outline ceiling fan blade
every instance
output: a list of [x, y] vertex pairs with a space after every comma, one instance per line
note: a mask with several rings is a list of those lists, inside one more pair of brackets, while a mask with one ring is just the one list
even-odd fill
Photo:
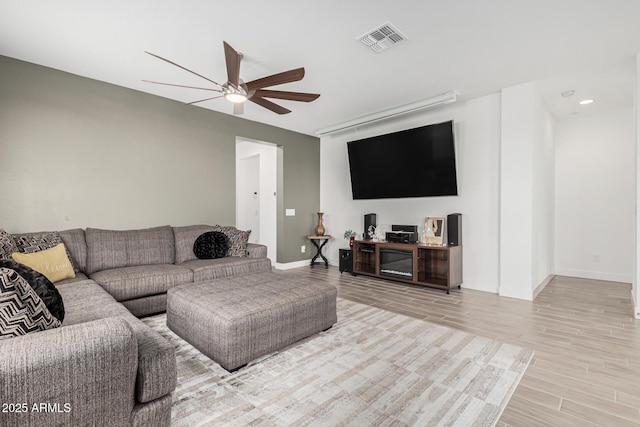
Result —
[[194, 104], [203, 102], [211, 100], [220, 98], [224, 96], [225, 95], [220, 95], [218, 96], [212, 97], [195, 101], [184, 104], [187, 105], [192, 105]]
[[222, 86], [222, 85], [204, 76], [186, 68], [160, 56], [147, 51], [144, 52], [148, 54], [166, 62], [184, 70], [195, 75], [204, 79], [218, 86]]
[[234, 106], [233, 110], [233, 114], [236, 115], [240, 115], [244, 114], [244, 103], [234, 103], [233, 106]]
[[260, 89], [255, 91], [255, 95], [266, 98], [271, 98], [287, 100], [303, 102], [309, 102], [313, 101], [319, 97], [319, 94], [306, 93], [298, 92], [282, 91], [266, 90]]
[[287, 114], [291, 112], [291, 111], [279, 105], [265, 99], [261, 97], [255, 95], [248, 100], [253, 102], [278, 114]]
[[240, 62], [242, 57], [236, 50], [227, 43], [223, 41], [228, 79], [229, 82], [236, 87], [238, 87], [239, 83]]
[[144, 82], [162, 85], [178, 87], [195, 89], [202, 90], [213, 91], [218, 92], [222, 92], [221, 90], [208, 88], [191, 86], [175, 84], [161, 82], [146, 80], [141, 80]]
[[246, 83], [247, 87], [249, 91], [291, 82], [302, 80], [305, 74], [305, 71], [303, 67], [295, 69], [272, 75], [265, 77]]

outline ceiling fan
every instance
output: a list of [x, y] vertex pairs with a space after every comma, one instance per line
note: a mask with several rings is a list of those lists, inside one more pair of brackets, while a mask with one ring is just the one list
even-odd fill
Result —
[[226, 83], [221, 84], [171, 61], [153, 53], [144, 51], [148, 54], [182, 69], [214, 84], [216, 88], [199, 87], [145, 80], [143, 82], [172, 86], [211, 91], [221, 93], [219, 95], [187, 103], [186, 105], [190, 105], [224, 97], [234, 104], [233, 114], [244, 114], [244, 101], [250, 101], [279, 114], [286, 114], [292, 111], [265, 98], [269, 98], [303, 102], [311, 102], [318, 98], [320, 94], [273, 90], [265, 89], [278, 85], [302, 80], [305, 74], [304, 67], [298, 68], [250, 81], [245, 83], [239, 76], [240, 72], [240, 63], [243, 56], [227, 43], [223, 41], [228, 79]]

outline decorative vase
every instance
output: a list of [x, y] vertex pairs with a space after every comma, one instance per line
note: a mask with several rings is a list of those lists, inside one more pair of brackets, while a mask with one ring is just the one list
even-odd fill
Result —
[[325, 229], [323, 225], [323, 213], [319, 212], [318, 214], [317, 212], [318, 218], [318, 224], [315, 230], [317, 236], [323, 236], [325, 233]]
[[355, 237], [356, 236], [351, 236], [349, 240], [349, 247], [352, 248], [353, 248]]

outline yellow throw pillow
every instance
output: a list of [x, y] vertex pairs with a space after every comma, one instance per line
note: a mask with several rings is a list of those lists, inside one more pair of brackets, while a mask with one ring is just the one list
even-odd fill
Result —
[[28, 254], [16, 252], [12, 254], [12, 258], [17, 262], [26, 265], [34, 270], [39, 272], [49, 279], [53, 283], [69, 278], [75, 277], [75, 273], [71, 264], [67, 256], [64, 244], [60, 243], [52, 248], [33, 253]]

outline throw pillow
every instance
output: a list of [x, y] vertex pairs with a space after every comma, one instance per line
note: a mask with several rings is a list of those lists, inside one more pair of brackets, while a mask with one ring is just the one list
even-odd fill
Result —
[[64, 279], [75, 277], [75, 273], [67, 255], [64, 244], [61, 243], [52, 248], [33, 253], [28, 254], [16, 252], [12, 254], [12, 258], [17, 262], [28, 266], [46, 276], [50, 281], [55, 283]]
[[42, 300], [25, 279], [14, 270], [1, 267], [0, 272], [0, 339], [15, 337], [28, 334], [27, 333], [55, 328], [60, 326], [61, 322], [51, 314]]
[[0, 268], [4, 268], [13, 270], [21, 276], [37, 294], [52, 315], [61, 322], [64, 320], [65, 311], [61, 294], [53, 284], [47, 277], [27, 266], [11, 260], [0, 260]]
[[218, 231], [202, 233], [196, 240], [193, 247], [194, 253], [198, 259], [209, 259], [222, 258], [226, 256], [229, 249], [229, 239], [226, 234]]
[[213, 227], [216, 231], [220, 231], [227, 235], [229, 239], [229, 243], [230, 247], [227, 256], [234, 257], [244, 257], [248, 256], [247, 247], [249, 237], [251, 230], [246, 231], [240, 230], [232, 226], [221, 226], [217, 225]]
[[15, 241], [11, 235], [4, 230], [0, 228], [0, 259], [11, 259], [11, 254], [18, 251]]
[[[52, 248], [53, 247], [63, 242], [61, 236], [56, 232], [40, 232], [38, 233], [29, 233], [13, 235], [15, 241], [18, 248], [18, 252], [27, 253], [33, 253]], [[71, 255], [65, 247], [68, 259], [75, 271], [78, 271], [73, 264]]]

